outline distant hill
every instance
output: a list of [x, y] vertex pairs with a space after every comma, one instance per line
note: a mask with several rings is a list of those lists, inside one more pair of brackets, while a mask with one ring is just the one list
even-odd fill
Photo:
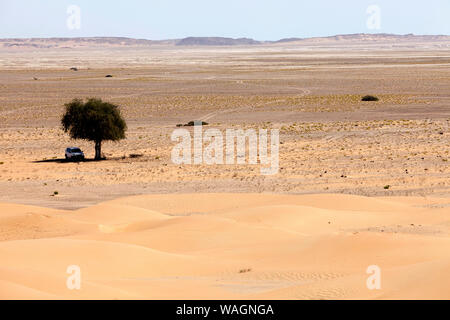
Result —
[[446, 41], [450, 41], [450, 36], [446, 35], [417, 35], [411, 34], [401, 35], [381, 33], [377, 34], [372, 34], [358, 33], [360, 34], [355, 34], [337, 35], [325, 37], [297, 38], [288, 38], [275, 41], [275, 43], [300, 42], [394, 42], [399, 41], [404, 42], [408, 41], [413, 42]]
[[125, 47], [129, 46], [134, 47], [146, 47], [158, 44], [174, 45], [177, 40], [167, 40], [157, 41], [142, 39], [137, 39], [122, 37], [79, 37], [77, 38], [28, 38], [4, 39], [0, 39], [0, 46], [7, 47], [32, 48], [66, 48], [89, 47]]
[[248, 46], [259, 45], [282, 44], [307, 44], [360, 43], [367, 43], [371, 42], [375, 43], [386, 42], [395, 44], [409, 42], [450, 42], [450, 36], [444, 35], [415, 35], [411, 34], [403, 35], [385, 34], [381, 33], [379, 34], [360, 34], [338, 35], [326, 37], [300, 38], [288, 38], [275, 41], [257, 41], [253, 39], [246, 38], [206, 37], [189, 37], [182, 39], [156, 40], [137, 39], [122, 37], [89, 37], [67, 38], [32, 38], [0, 39], [0, 47], [7, 48], [29, 48], [33, 49], [56, 48], [63, 48], [70, 49], [75, 48], [118, 47], [139, 47], [162, 46]]
[[223, 46], [246, 45], [250, 45], [261, 44], [261, 42], [252, 39], [246, 38], [241, 38], [237, 39], [221, 37], [189, 37], [181, 40], [176, 43], [176, 45], [181, 46]]
[[39, 38], [17, 39], [0, 39], [0, 43], [3, 47], [40, 48], [61, 48], [68, 47], [66, 48], [83, 47], [116, 46], [149, 46], [153, 44], [153, 40], [138, 39], [115, 37], [93, 37], [91, 38]]

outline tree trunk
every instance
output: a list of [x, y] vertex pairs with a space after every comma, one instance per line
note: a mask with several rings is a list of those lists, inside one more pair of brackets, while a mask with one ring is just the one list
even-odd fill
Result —
[[95, 141], [95, 160], [100, 160], [101, 158], [101, 141]]

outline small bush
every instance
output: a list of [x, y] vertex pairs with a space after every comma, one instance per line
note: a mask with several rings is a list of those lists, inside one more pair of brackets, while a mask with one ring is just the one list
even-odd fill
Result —
[[250, 268], [246, 269], [243, 269], [239, 270], [239, 273], [245, 273], [250, 272], [253, 270]]
[[189, 121], [188, 123], [184, 124], [178, 124], [176, 125], [177, 127], [188, 126], [202, 125], [208, 125], [208, 123], [204, 121]]
[[138, 158], [143, 157], [143, 154], [130, 154], [129, 157], [132, 158]]
[[385, 185], [387, 186], [384, 186], [385, 191], [386, 190], [390, 189], [390, 185]]
[[380, 99], [375, 96], [369, 95], [367, 95], [363, 97], [361, 101], [380, 101], [378, 100]]
[[58, 191], [54, 191], [53, 195], [55, 195], [55, 196], [59, 194], [59, 192]]

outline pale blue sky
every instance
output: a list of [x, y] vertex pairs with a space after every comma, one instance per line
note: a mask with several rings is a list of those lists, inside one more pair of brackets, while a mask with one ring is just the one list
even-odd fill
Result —
[[[103, 0], [0, 0], [0, 38], [23, 37], [68, 37], [91, 36], [122, 36], [138, 38], [155, 39], [181, 38], [189, 36], [207, 36], [248, 37], [260, 40], [276, 40], [288, 37], [306, 37], [353, 33], [440, 34], [450, 35], [450, 0], [306, 0], [142, 0], [109, 1]], [[67, 7], [72, 4], [77, 5], [81, 8], [81, 29], [70, 30], [66, 25]], [[376, 4], [381, 8], [381, 29], [368, 29], [366, 23], [368, 16], [366, 12], [367, 6]]]

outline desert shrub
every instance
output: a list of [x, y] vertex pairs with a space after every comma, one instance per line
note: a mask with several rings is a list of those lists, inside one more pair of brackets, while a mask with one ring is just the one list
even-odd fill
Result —
[[379, 101], [379, 98], [375, 96], [369, 95], [367, 95], [363, 97], [361, 101]]
[[208, 125], [208, 123], [203, 121], [191, 121], [184, 125], [185, 126], [194, 126], [201, 123], [201, 125]]
[[129, 157], [132, 158], [138, 158], [143, 157], [143, 154], [130, 154]]
[[189, 121], [188, 123], [184, 124], [178, 124], [176, 125], [177, 127], [188, 126], [202, 125], [208, 125], [208, 123], [204, 121]]
[[253, 270], [250, 268], [246, 268], [248, 269], [243, 269], [239, 270], [239, 273], [245, 273], [250, 272]]

